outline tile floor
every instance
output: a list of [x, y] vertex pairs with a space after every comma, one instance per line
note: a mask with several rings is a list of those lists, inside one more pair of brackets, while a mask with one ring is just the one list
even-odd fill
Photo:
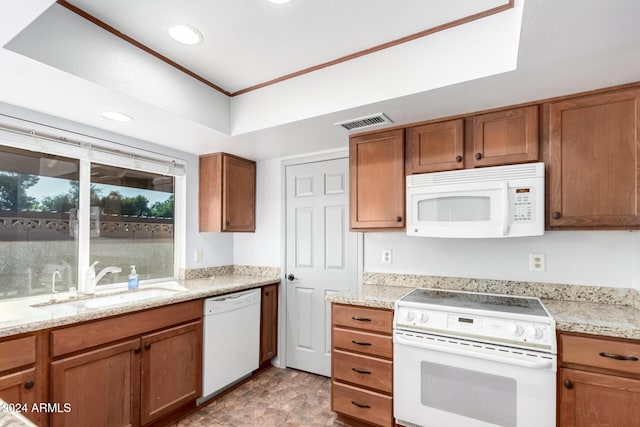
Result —
[[170, 427], [303, 427], [340, 426], [334, 422], [336, 415], [330, 409], [330, 379], [301, 371], [271, 367], [237, 388], [192, 414], [171, 425]]

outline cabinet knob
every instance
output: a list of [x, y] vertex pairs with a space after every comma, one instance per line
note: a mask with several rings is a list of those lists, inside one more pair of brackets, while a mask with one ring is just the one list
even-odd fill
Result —
[[573, 383], [572, 381], [567, 379], [567, 380], [564, 381], [564, 386], [568, 389], [572, 389], [573, 387]]
[[141, 350], [141, 348], [139, 347], [135, 349], [134, 348], [134, 353], [136, 354], [140, 354]]
[[476, 153], [475, 155], [475, 159], [480, 160], [482, 158], [482, 154], [480, 153]]
[[29, 380], [25, 382], [24, 386], [26, 389], [30, 389], [33, 388], [34, 384], [35, 384], [33, 380]]
[[294, 275], [293, 274], [289, 274], [287, 277], [288, 280], [291, 281], [295, 280], [296, 279]]
[[230, 225], [230, 221], [226, 220], [228, 221], [225, 221], [225, 225], [228, 226]]
[[462, 162], [462, 158], [463, 159], [461, 155], [457, 155], [455, 159], [457, 163], [458, 163]]
[[151, 343], [146, 343], [144, 346], [145, 349], [148, 350], [151, 348]]
[[559, 219], [561, 217], [561, 213], [559, 211], [555, 211], [552, 216], [553, 216], [554, 219]]
[[265, 293], [265, 296], [269, 296], [270, 294], [269, 290], [268, 292], [267, 290]]
[[397, 216], [396, 219], [397, 222], [401, 222], [402, 221], [402, 217], [401, 216]]

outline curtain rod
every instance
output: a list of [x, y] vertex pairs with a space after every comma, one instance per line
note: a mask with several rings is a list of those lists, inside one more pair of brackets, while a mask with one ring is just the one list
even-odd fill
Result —
[[[135, 160], [139, 160], [146, 161], [169, 167], [186, 167], [186, 161], [180, 158], [174, 159], [167, 155], [136, 147], [132, 147], [122, 143], [66, 130], [60, 129], [14, 117], [0, 114], [1, 116], [36, 125], [61, 131], [68, 134], [77, 135], [80, 137], [78, 141], [71, 140], [66, 136], [59, 136], [48, 134], [32, 129], [29, 130], [4, 124], [0, 124], [0, 129], [9, 132], [38, 139], [54, 142], [58, 144], [64, 144], [68, 146], [84, 149], [90, 152], [96, 152], [115, 155]], [[166, 159], [161, 159], [140, 154], [123, 151], [125, 149], [131, 149], [142, 152], [164, 157]], [[121, 147], [123, 149], [105, 147], [98, 144], [101, 141]], [[94, 140], [98, 140], [97, 144], [90, 141], [81, 141], [82, 137]]]

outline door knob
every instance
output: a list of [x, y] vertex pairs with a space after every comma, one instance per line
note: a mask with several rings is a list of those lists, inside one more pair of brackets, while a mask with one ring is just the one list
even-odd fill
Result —
[[296, 279], [294, 275], [293, 274], [289, 274], [287, 277], [288, 280], [291, 281], [295, 280]]

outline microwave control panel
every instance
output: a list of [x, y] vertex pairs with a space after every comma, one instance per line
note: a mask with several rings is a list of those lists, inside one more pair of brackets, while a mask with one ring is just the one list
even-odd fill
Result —
[[514, 187], [510, 189], [510, 201], [511, 207], [512, 223], [529, 222], [535, 221], [534, 213], [535, 193], [535, 189], [532, 187]]

